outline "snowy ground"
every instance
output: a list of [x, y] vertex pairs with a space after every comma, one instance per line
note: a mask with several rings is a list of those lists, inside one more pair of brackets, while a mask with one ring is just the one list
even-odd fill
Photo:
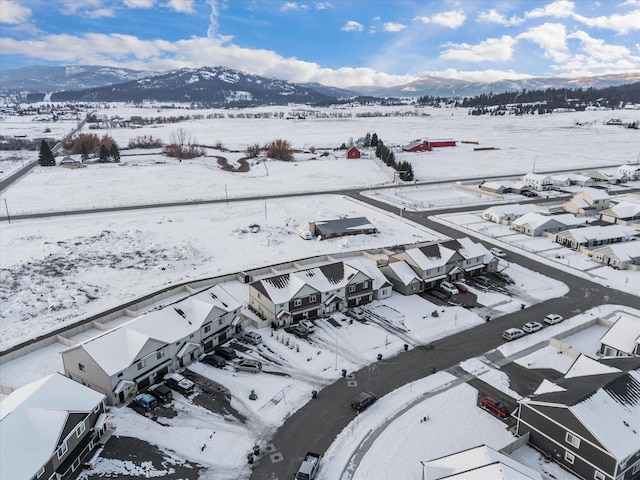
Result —
[[[202, 206], [3, 222], [0, 241], [2, 349], [167, 285], [320, 254], [358, 250], [440, 238], [439, 234], [415, 227], [398, 218], [338, 196], [329, 195]], [[298, 149], [331, 148], [374, 131], [390, 146], [425, 137], [474, 141], [497, 149], [477, 152], [470, 143], [419, 154], [397, 153], [397, 160], [411, 160], [418, 180], [476, 177], [557, 169], [581, 169], [604, 164], [612, 166], [635, 162], [638, 132], [604, 125], [612, 112], [592, 112], [520, 117], [470, 117], [466, 110], [424, 109], [431, 116], [293, 120], [242, 118], [206, 120], [141, 128], [103, 130], [125, 147], [130, 138], [148, 134], [168, 141], [175, 129], [184, 128], [202, 144], [213, 145], [219, 141], [227, 148], [242, 150], [248, 145], [285, 137]], [[135, 435], [157, 446], [173, 458], [185, 458], [207, 467], [206, 478], [219, 479], [246, 477], [246, 454], [255, 438], [266, 438], [281, 421], [307, 401], [309, 389], [334, 380], [342, 368], [352, 369], [372, 362], [379, 351], [391, 356], [406, 342], [374, 325], [366, 327], [354, 322], [354, 333], [336, 341], [329, 328], [320, 324], [313, 348], [289, 348], [283, 339], [261, 332], [267, 344], [286, 360], [291, 377], [285, 380], [267, 373], [254, 376], [192, 365], [193, 371], [225, 383], [232, 391], [234, 406], [252, 420], [242, 427], [177, 396], [178, 421], [168, 420], [165, 427], [126, 408], [112, 410], [111, 422], [121, 435]], [[123, 165], [90, 165], [85, 169], [37, 168], [0, 195], [1, 206], [10, 213], [190, 199], [196, 200], [355, 187], [363, 189], [392, 181], [388, 173], [370, 158], [354, 161], [301, 152], [293, 163], [272, 162], [257, 164], [246, 174], [223, 172], [211, 157], [182, 163], [159, 156], [123, 153]], [[420, 474], [419, 461], [485, 442], [498, 448], [510, 441], [502, 423], [475, 408], [475, 391], [466, 385], [454, 386], [444, 372], [427, 378], [381, 400], [366, 416], [371, 428], [385, 427], [353, 478], [370, 478], [375, 471], [401, 471], [411, 476]], [[381, 304], [369, 305], [405, 327], [416, 343], [431, 341], [480, 323], [485, 311], [473, 313], [450, 306], [436, 320], [428, 315], [435, 307], [422, 299], [395, 296]], [[507, 270], [524, 296], [477, 293], [491, 313], [515, 311], [521, 302], [531, 303], [564, 294], [563, 286], [512, 265]], [[365, 216], [380, 229], [379, 235], [350, 237], [322, 242], [302, 240], [296, 233], [311, 220], [336, 218], [340, 215]], [[55, 346], [1, 366], [2, 383], [15, 386], [59, 368], [59, 346]], [[359, 424], [348, 427], [327, 453], [320, 478], [336, 478], [332, 472], [342, 472], [362, 436]], [[395, 197], [421, 207], [455, 196], [466, 204], [465, 194], [443, 188], [421, 192], [406, 190]], [[24, 117], [6, 117], [0, 124], [0, 135], [42, 136], [45, 126]], [[459, 419], [469, 418], [464, 443], [430, 402], [460, 404]], [[481, 359], [470, 359], [465, 366], [508, 393], [508, 378]], [[97, 113], [109, 116], [156, 116], [177, 114], [172, 110], [162, 112], [114, 107]], [[23, 157], [0, 155], [0, 179], [35, 156], [23, 151]], [[407, 396], [406, 390], [425, 393], [425, 400], [396, 418]], [[507, 357], [531, 345], [525, 338], [504, 346]], [[104, 462], [104, 471], [121, 476], [130, 466]], [[246, 401], [248, 381], [260, 393], [258, 404]], [[51, 126], [53, 132], [62, 136], [76, 125], [71, 123]], [[530, 452], [519, 454], [542, 470], [539, 457]], [[400, 465], [383, 453], [391, 442]], [[248, 225], [260, 224], [259, 233], [249, 233]], [[230, 164], [236, 162], [241, 154], [227, 154]], [[565, 369], [564, 355], [552, 355], [561, 365]], [[134, 475], [153, 476], [158, 473], [133, 471]], [[563, 471], [553, 473], [558, 478], [570, 478]]]

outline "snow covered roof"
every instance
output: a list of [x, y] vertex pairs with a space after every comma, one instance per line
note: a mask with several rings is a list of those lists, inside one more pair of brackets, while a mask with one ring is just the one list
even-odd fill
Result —
[[417, 266], [423, 271], [442, 266], [444, 266], [449, 258], [455, 254], [455, 251], [445, 248], [440, 244], [436, 245], [432, 245], [427, 247], [413, 248], [406, 250], [406, 253]]
[[483, 211], [483, 215], [488, 216], [492, 216], [500, 218], [507, 216], [520, 216], [526, 214], [524, 213], [533, 212], [537, 210], [536, 206], [532, 204], [507, 204], [505, 205], [499, 205], [493, 206], [488, 208]]
[[551, 178], [549, 176], [542, 174], [528, 173], [522, 178], [526, 181], [530, 181], [543, 183], [547, 183], [552, 182]]
[[601, 339], [601, 344], [609, 346], [624, 353], [632, 354], [640, 341], [640, 318], [623, 313], [616, 321], [615, 323]]
[[614, 206], [602, 211], [601, 214], [612, 214], [617, 217], [622, 219], [627, 218], [631, 218], [640, 215], [640, 204], [635, 203], [626, 201], [623, 201]]
[[640, 165], [630, 165], [626, 164], [619, 167], [618, 166], [618, 171], [622, 173], [630, 173], [639, 172], [640, 170]]
[[537, 479], [542, 480], [542, 475], [529, 467], [524, 465], [508, 456], [497, 451], [488, 446], [483, 445], [432, 460], [423, 463], [424, 467], [424, 478], [431, 480], [452, 479], [463, 480], [497, 480], [504, 479], [514, 480], [519, 479], [526, 480]]
[[611, 373], [618, 373], [622, 371], [617, 368], [601, 363], [583, 354], [581, 354], [574, 362], [563, 378], [572, 378], [581, 377]]
[[14, 391], [0, 403], [0, 475], [1, 479], [33, 478], [40, 468], [48, 462], [56, 449], [70, 413], [88, 413], [103, 401], [104, 395], [78, 383], [56, 372]]
[[107, 375], [111, 376], [125, 369], [140, 357], [167, 344], [186, 338], [192, 333], [196, 331], [206, 322], [240, 308], [241, 304], [222, 289], [218, 284], [211, 288], [182, 300], [136, 318], [120, 326], [88, 340], [67, 350], [82, 348], [104, 371]]
[[[467, 237], [463, 237], [455, 240], [461, 247], [456, 251], [466, 259], [475, 258], [483, 256], [489, 253], [487, 249], [479, 243], [477, 244]], [[445, 245], [449, 246], [453, 241], [445, 242]]]
[[536, 389], [532, 395], [532, 397], [543, 394], [553, 392], [563, 392], [567, 390], [557, 384], [546, 379], [544, 379], [537, 389]]
[[314, 221], [317, 231], [324, 235], [329, 235], [341, 233], [355, 232], [369, 230], [376, 230], [376, 228], [366, 217], [356, 217], [352, 218], [347, 218], [331, 220], [318, 221]]
[[635, 229], [621, 225], [612, 225], [608, 226], [592, 226], [572, 229], [556, 234], [561, 238], [572, 237], [577, 243], [586, 243], [592, 241], [598, 241], [621, 238], [624, 239], [634, 236], [637, 232]]
[[609, 199], [610, 197], [606, 190], [599, 189], [587, 187], [584, 187], [581, 192], [579, 192], [574, 195], [574, 199], [578, 196], [585, 196], [593, 200], [598, 200]]
[[624, 242], [622, 243], [615, 243], [603, 247], [597, 248], [591, 250], [594, 254], [610, 256], [614, 256], [623, 261], [631, 261], [640, 257], [640, 248], [636, 242]]
[[373, 287], [376, 291], [389, 283], [387, 279], [378, 268], [376, 262], [359, 257], [351, 259], [345, 260], [348, 265], [366, 274], [373, 279]]
[[296, 295], [302, 288], [309, 287], [317, 292], [327, 292], [345, 287], [356, 275], [361, 274], [369, 278], [365, 273], [344, 262], [336, 262], [304, 270], [297, 271], [258, 280], [252, 284], [269, 298], [275, 304], [281, 304], [287, 302], [296, 296]]
[[391, 270], [397, 279], [404, 285], [409, 285], [413, 282], [420, 281], [420, 277], [418, 277], [414, 270], [404, 261], [395, 262], [389, 263], [387, 267]]
[[547, 225], [562, 224], [566, 226], [578, 225], [580, 222], [573, 214], [548, 215], [544, 215], [534, 212], [529, 212], [512, 222], [513, 225], [522, 226], [528, 226], [533, 229], [538, 229], [543, 226]]

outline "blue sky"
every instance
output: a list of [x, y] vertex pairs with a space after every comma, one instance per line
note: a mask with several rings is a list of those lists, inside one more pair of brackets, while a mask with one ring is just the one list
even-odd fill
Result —
[[222, 65], [256, 74], [299, 82], [313, 81], [335, 86], [392, 85], [405, 83], [425, 75], [481, 81], [538, 76], [571, 76], [640, 71], [640, 0], [493, 0], [341, 0], [319, 1], [235, 0], [0, 0], [0, 70], [30, 65], [66, 65], [81, 64], [104, 65], [163, 71], [177, 68]]

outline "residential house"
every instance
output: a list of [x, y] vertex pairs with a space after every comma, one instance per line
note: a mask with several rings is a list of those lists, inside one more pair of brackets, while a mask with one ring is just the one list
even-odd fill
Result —
[[13, 392], [0, 402], [0, 479], [41, 479], [46, 480], [75, 478], [82, 469], [81, 465], [87, 456], [93, 451], [106, 428], [105, 396], [58, 373], [54, 373], [18, 389]]
[[313, 235], [317, 235], [322, 240], [349, 235], [368, 234], [378, 233], [377, 229], [369, 220], [364, 217], [356, 217], [352, 218], [347, 218], [332, 220], [309, 222], [309, 230]]
[[532, 189], [523, 182], [520, 182], [504, 180], [500, 181], [483, 182], [480, 186], [481, 190], [486, 191], [492, 193], [502, 194], [509, 193], [520, 194], [524, 191]]
[[277, 326], [286, 326], [301, 320], [315, 318], [337, 311], [343, 311], [348, 308], [371, 302], [374, 298], [373, 279], [364, 272], [344, 262], [335, 262], [321, 266], [268, 277], [254, 281], [249, 286], [250, 308], [261, 317]]
[[593, 226], [571, 229], [557, 233], [551, 237], [554, 242], [568, 247], [574, 250], [578, 250], [583, 247], [588, 248], [631, 240], [638, 233], [635, 229], [618, 225], [613, 225], [609, 226]]
[[347, 150], [346, 154], [346, 158], [349, 159], [357, 159], [361, 158], [361, 153], [359, 149], [355, 147], [352, 147]]
[[628, 181], [635, 181], [640, 180], [640, 163], [635, 165], [623, 165], [618, 168], [618, 172], [623, 175], [627, 177]]
[[394, 290], [404, 295], [409, 295], [422, 292], [424, 288], [422, 280], [414, 270], [409, 265], [406, 261], [395, 261], [379, 267], [379, 269], [391, 283]]
[[537, 209], [535, 205], [529, 204], [508, 204], [504, 205], [498, 205], [490, 207], [484, 210], [481, 216], [486, 220], [501, 224], [507, 224], [527, 213], [536, 211]]
[[640, 245], [636, 242], [626, 242], [622, 243], [617, 243], [597, 248], [593, 248], [587, 253], [590, 258], [595, 261], [621, 270], [625, 269], [640, 270]]
[[640, 358], [610, 358], [596, 361], [581, 354], [563, 378], [555, 383], [545, 380], [533, 394], [520, 400], [515, 414], [517, 435], [529, 434], [529, 444], [548, 455], [579, 478], [601, 480], [636, 480], [640, 474]]
[[540, 236], [544, 233], [554, 233], [569, 229], [578, 225], [584, 223], [571, 214], [551, 215], [544, 215], [534, 212], [530, 212], [511, 222], [511, 229], [529, 236]]
[[475, 480], [480, 479], [503, 480], [543, 480], [542, 474], [531, 468], [526, 466], [507, 455], [497, 451], [486, 445], [482, 445], [421, 463], [423, 467], [423, 478], [431, 480]]
[[618, 318], [614, 324], [600, 340], [600, 355], [607, 357], [623, 357], [640, 356], [640, 318], [623, 313]]
[[593, 186], [595, 182], [594, 181], [591, 177], [587, 175], [577, 174], [571, 174], [572, 182], [573, 185], [575, 185], [583, 187], [591, 187]]
[[379, 269], [376, 261], [368, 260], [357, 257], [358, 258], [346, 259], [344, 260], [346, 264], [358, 270], [363, 272], [371, 278], [372, 278], [373, 296], [373, 300], [382, 300], [391, 297], [393, 289], [391, 283]]
[[609, 177], [606, 173], [596, 170], [595, 171], [583, 172], [583, 174], [591, 178], [593, 182], [594, 187], [600, 186], [601, 187], [608, 187], [609, 183]]
[[572, 175], [568, 174], [558, 174], [556, 175], [551, 175], [550, 178], [552, 179], [554, 187], [566, 187], [570, 186], [574, 184], [573, 180]]
[[539, 191], [543, 191], [550, 190], [552, 187], [554, 182], [549, 176], [541, 174], [529, 173], [523, 177], [523, 181], [530, 187], [535, 190]]
[[621, 202], [600, 212], [600, 220], [610, 223], [640, 222], [640, 203], [636, 203], [627, 201], [621, 201]]
[[592, 188], [584, 188], [583, 190], [573, 195], [572, 199], [564, 203], [563, 204], [563, 209], [567, 212], [571, 213], [575, 215], [582, 216], [589, 214], [595, 214], [609, 207], [610, 198], [607, 192], [603, 190]]
[[242, 305], [218, 285], [160, 309], [152, 311], [61, 352], [65, 373], [69, 377], [106, 395], [110, 404], [120, 404], [136, 393], [161, 380], [165, 374], [176, 370], [196, 360], [203, 354], [240, 331], [240, 312]]

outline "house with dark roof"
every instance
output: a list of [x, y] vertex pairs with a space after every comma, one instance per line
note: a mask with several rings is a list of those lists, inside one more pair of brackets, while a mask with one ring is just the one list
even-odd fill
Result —
[[240, 303], [219, 286], [215, 286], [179, 301], [137, 317], [119, 326], [71, 347], [61, 352], [65, 375], [106, 395], [109, 403], [115, 405], [123, 403], [133, 395], [162, 380], [165, 374], [175, 371], [197, 360], [200, 356], [239, 332], [241, 328]]
[[0, 478], [8, 480], [21, 479], [66, 479], [75, 478], [82, 469], [82, 462], [93, 451], [106, 428], [105, 396], [58, 373], [47, 376], [14, 391], [0, 402]]
[[374, 298], [373, 285], [373, 278], [364, 272], [344, 262], [334, 262], [320, 266], [268, 277], [254, 281], [249, 286], [250, 308], [259, 316], [277, 326], [287, 326], [302, 320], [320, 317], [324, 315], [371, 302]]
[[521, 399], [514, 415], [516, 419], [515, 434], [520, 435], [529, 434], [529, 443], [580, 478], [600, 480], [631, 480], [640, 477], [640, 358], [613, 358], [596, 361], [581, 354], [564, 377], [555, 383], [545, 380], [532, 395]]
[[356, 217], [354, 218], [348, 218], [332, 220], [309, 222], [309, 230], [313, 235], [317, 235], [322, 240], [349, 235], [368, 234], [378, 233], [377, 229], [366, 217]]

